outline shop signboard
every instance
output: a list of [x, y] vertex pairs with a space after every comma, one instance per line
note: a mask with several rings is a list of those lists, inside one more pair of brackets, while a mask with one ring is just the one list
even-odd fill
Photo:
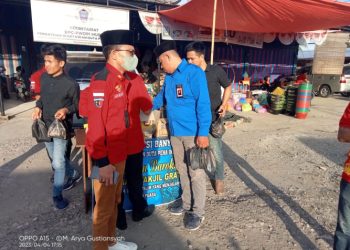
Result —
[[[146, 146], [143, 152], [144, 156], [143, 165], [143, 185], [144, 195], [148, 204], [153, 204], [158, 205], [170, 203], [180, 197], [180, 189], [179, 176], [176, 170], [173, 158], [172, 149], [169, 138], [153, 138], [145, 140]], [[128, 210], [132, 208], [124, 186], [125, 197], [124, 204], [124, 208]]]
[[31, 9], [34, 41], [39, 42], [44, 42], [70, 44], [78, 45], [97, 46], [101, 46], [100, 37], [99, 37], [101, 33], [107, 30], [122, 29], [129, 30], [129, 11], [120, 9], [92, 6], [80, 4], [50, 1], [44, 0], [31, 0]]

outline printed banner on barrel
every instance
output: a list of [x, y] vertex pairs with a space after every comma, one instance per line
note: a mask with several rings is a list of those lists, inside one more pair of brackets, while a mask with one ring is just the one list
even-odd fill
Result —
[[[146, 146], [143, 153], [144, 154], [143, 167], [143, 185], [144, 195], [148, 203], [158, 205], [169, 203], [180, 197], [180, 188], [179, 177], [175, 167], [170, 140], [168, 139], [155, 138], [146, 140]], [[124, 207], [127, 211], [132, 208], [127, 196], [127, 192], [124, 186], [125, 198], [124, 203]]]

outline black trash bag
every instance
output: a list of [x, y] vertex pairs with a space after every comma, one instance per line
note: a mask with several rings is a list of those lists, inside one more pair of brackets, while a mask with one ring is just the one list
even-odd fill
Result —
[[38, 143], [43, 142], [49, 142], [52, 140], [49, 136], [48, 138], [48, 131], [45, 123], [40, 119], [37, 119], [33, 122], [32, 127], [32, 135], [36, 140]]
[[214, 122], [212, 122], [210, 129], [210, 134], [215, 138], [222, 138], [222, 137], [226, 130], [224, 126], [223, 118], [219, 116]]
[[48, 129], [48, 136], [52, 138], [65, 139], [67, 139], [67, 132], [66, 127], [64, 123], [57, 119], [55, 119], [51, 124]]
[[215, 173], [216, 170], [215, 157], [213, 150], [210, 147], [206, 148], [192, 147], [194, 148], [191, 148], [189, 153], [190, 157], [190, 165], [191, 169], [195, 170], [198, 169], [203, 169], [211, 174]]

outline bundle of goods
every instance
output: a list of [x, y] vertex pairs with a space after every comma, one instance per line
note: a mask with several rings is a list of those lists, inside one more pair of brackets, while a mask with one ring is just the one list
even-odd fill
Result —
[[[235, 106], [235, 110], [238, 111], [244, 111], [244, 112], [248, 111], [252, 111], [252, 106], [246, 101], [249, 100], [245, 97], [241, 97], [239, 101]], [[251, 103], [251, 98], [250, 101]]]
[[307, 83], [299, 85], [297, 99], [296, 106], [295, 117], [299, 119], [304, 119], [306, 118], [308, 113], [310, 110], [310, 106], [312, 95], [312, 84], [311, 84], [307, 82]]
[[242, 111], [242, 104], [241, 103], [237, 103], [237, 105], [236, 103], [234, 109], [237, 111]]
[[268, 97], [267, 93], [263, 93], [259, 95], [257, 99], [260, 105], [266, 107], [268, 106]]
[[257, 100], [253, 100], [252, 106], [253, 104], [253, 110], [258, 113], [266, 113], [267, 109], [266, 111], [266, 108], [262, 107]]
[[145, 114], [141, 112], [140, 115], [141, 124], [145, 139], [149, 139], [154, 137], [158, 138], [159, 137], [168, 137], [167, 119], [163, 118], [159, 118], [162, 116], [160, 111], [156, 110], [153, 110], [150, 115], [145, 115]]
[[245, 103], [243, 104], [242, 105], [242, 110], [243, 112], [252, 111], [252, 107], [249, 103]]
[[246, 102], [249, 104], [251, 104], [253, 99], [252, 92], [251, 91], [247, 91], [246, 94]]
[[239, 102], [242, 97], [243, 99], [246, 95], [243, 93], [236, 92], [232, 94], [232, 98], [233, 106]]
[[285, 91], [282, 89], [278, 87], [271, 93], [271, 107], [270, 112], [273, 114], [279, 114], [284, 110], [285, 102]]
[[296, 101], [297, 99], [298, 87], [294, 87], [290, 86], [291, 87], [287, 87], [286, 94], [286, 113], [293, 116], [295, 115]]

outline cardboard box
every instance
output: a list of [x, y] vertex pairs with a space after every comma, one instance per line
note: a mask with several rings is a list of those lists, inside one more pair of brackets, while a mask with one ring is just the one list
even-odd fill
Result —
[[143, 123], [149, 125], [153, 124], [157, 124], [160, 118], [160, 112], [159, 110], [155, 110], [151, 112], [150, 115], [147, 115], [142, 112], [141, 110], [140, 114], [140, 118], [141, 122], [145, 122]]
[[169, 137], [168, 127], [167, 123], [167, 119], [163, 118], [160, 118], [158, 122], [157, 123], [155, 134], [155, 137]]
[[156, 125], [155, 124], [145, 125], [144, 122], [141, 122], [141, 125], [145, 140], [146, 139], [150, 139], [152, 138], [154, 133], [155, 133], [156, 127]]

